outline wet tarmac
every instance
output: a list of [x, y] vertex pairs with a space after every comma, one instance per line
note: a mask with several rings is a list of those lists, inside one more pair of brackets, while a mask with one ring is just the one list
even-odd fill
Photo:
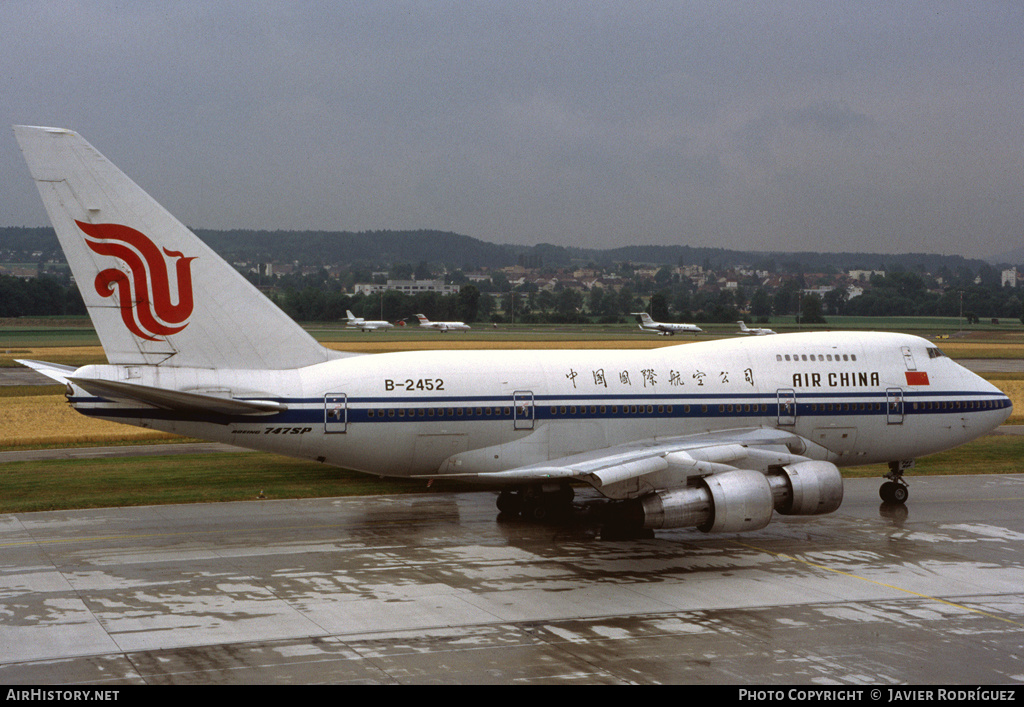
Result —
[[0, 515], [0, 684], [218, 684], [287, 683], [508, 684], [532, 683], [873, 684], [988, 684], [1024, 681], [1024, 475], [913, 478], [908, 507], [882, 506], [876, 479], [848, 479], [843, 507], [832, 515], [816, 518], [776, 518], [765, 530], [747, 534], [709, 536], [694, 530], [662, 531], [649, 540], [606, 541], [586, 519], [551, 527], [498, 519], [490, 493], [447, 494], [147, 507]]

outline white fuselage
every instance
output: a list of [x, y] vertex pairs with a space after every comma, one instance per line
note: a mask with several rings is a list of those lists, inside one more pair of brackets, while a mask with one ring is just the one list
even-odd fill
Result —
[[[71, 399], [77, 409], [87, 415], [311, 459], [382, 476], [466, 474], [496, 472], [634, 441], [663, 439], [721, 430], [777, 427], [810, 441], [802, 455], [843, 466], [910, 459], [954, 447], [997, 427], [1010, 414], [1010, 401], [1001, 391], [944, 356], [922, 338], [897, 334], [823, 333], [723, 340], [645, 350], [505, 350], [409, 352], [352, 357], [282, 372], [132, 367], [139, 384], [285, 403], [287, 412], [206, 422], [135, 405], [108, 403], [76, 389]], [[78, 372], [93, 378], [124, 379], [126, 367], [91, 366]]]
[[347, 326], [351, 328], [357, 328], [363, 331], [386, 330], [393, 328], [394, 325], [389, 322], [380, 320], [372, 320], [370, 321], [357, 319], [347, 321]]
[[421, 323], [419, 327], [426, 329], [431, 329], [443, 332], [452, 331], [459, 331], [470, 330], [469, 326], [461, 322], [430, 322], [428, 323]]
[[640, 328], [645, 330], [668, 335], [672, 335], [676, 333], [698, 333], [703, 330], [693, 325], [669, 323], [652, 322], [650, 323], [641, 323]]

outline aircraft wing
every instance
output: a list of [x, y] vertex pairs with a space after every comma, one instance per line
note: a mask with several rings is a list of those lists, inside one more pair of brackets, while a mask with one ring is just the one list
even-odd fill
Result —
[[614, 484], [661, 472], [669, 472], [677, 479], [690, 476], [701, 476], [738, 469], [751, 469], [765, 471], [771, 466], [785, 465], [809, 460], [797, 452], [805, 451], [809, 442], [800, 436], [781, 430], [766, 428], [746, 428], [720, 431], [680, 437], [643, 440], [596, 450], [498, 472], [474, 474], [477, 479], [508, 483], [520, 483], [564, 479], [575, 479], [586, 482], [603, 491]]

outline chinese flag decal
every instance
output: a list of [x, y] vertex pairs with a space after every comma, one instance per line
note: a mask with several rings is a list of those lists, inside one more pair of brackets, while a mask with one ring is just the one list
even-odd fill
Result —
[[921, 385], [929, 385], [928, 373], [924, 372], [919, 372], [909, 371], [905, 373], [907, 384], [912, 386]]

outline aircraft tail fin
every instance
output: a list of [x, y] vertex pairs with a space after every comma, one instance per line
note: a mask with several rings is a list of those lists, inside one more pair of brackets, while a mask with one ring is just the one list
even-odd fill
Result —
[[419, 321], [422, 325], [430, 324], [430, 320], [429, 320], [422, 314], [417, 314], [415, 315]]
[[15, 125], [15, 134], [80, 290], [110, 364], [151, 364], [176, 367], [275, 369], [297, 368], [345, 355], [324, 348], [241, 275], [78, 134], [68, 130]]

